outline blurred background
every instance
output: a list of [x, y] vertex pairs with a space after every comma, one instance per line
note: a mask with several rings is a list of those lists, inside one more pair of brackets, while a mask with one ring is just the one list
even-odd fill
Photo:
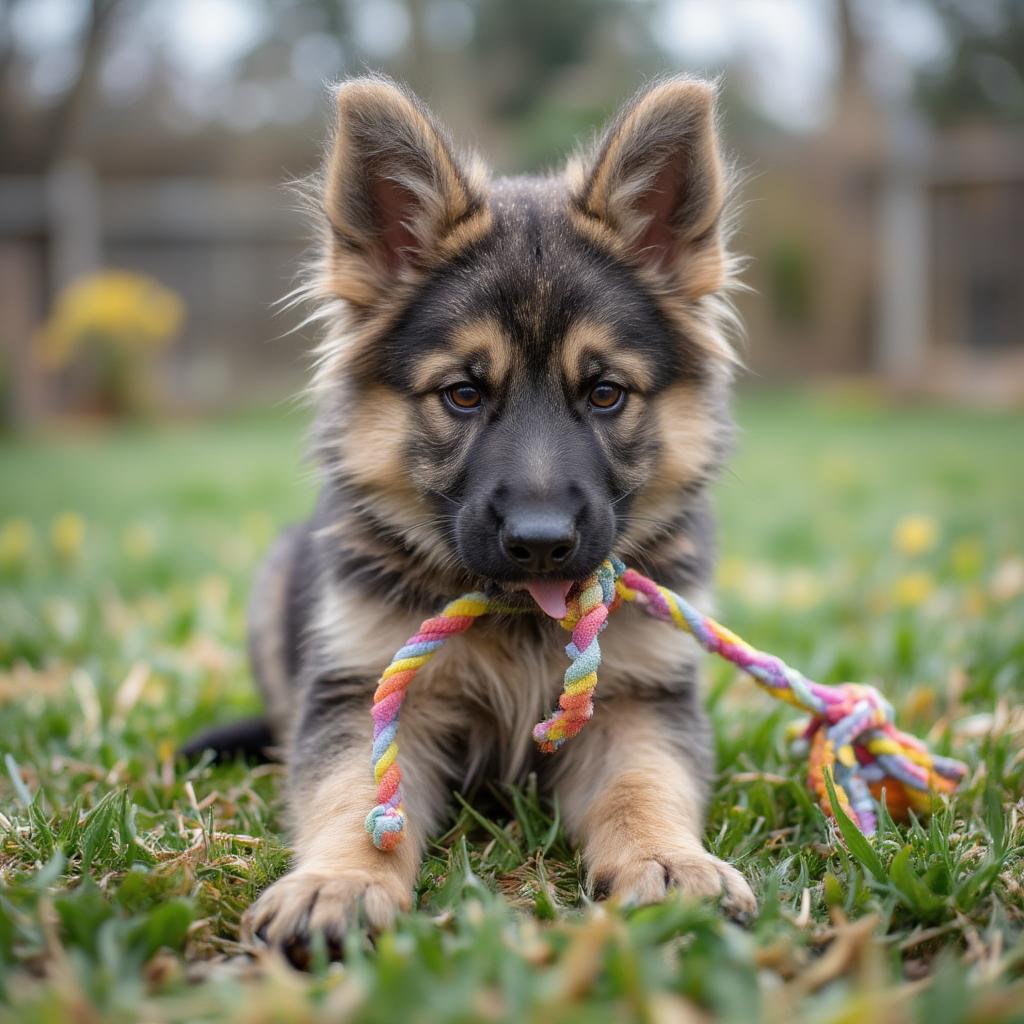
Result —
[[747, 174], [738, 249], [752, 256], [740, 305], [751, 334], [746, 357], [755, 384], [831, 377], [975, 403], [1020, 403], [1024, 388], [1024, 4], [1017, 0], [173, 0], [0, 0], [0, 420], [9, 427], [68, 417], [233, 409], [287, 396], [302, 385], [312, 338], [293, 328], [303, 314], [276, 314], [272, 304], [292, 287], [310, 232], [281, 183], [317, 167], [329, 113], [326, 82], [375, 68], [410, 82], [464, 141], [477, 145], [499, 173], [556, 168], [575, 138], [587, 136], [648, 77], [671, 70], [722, 76], [722, 115], [729, 148]]
[[[245, 653], [245, 609], [254, 569], [280, 526], [309, 514], [317, 483], [303, 455], [309, 412], [299, 401], [315, 340], [301, 310], [274, 307], [293, 287], [312, 233], [283, 184], [318, 167], [330, 116], [327, 83], [375, 68], [407, 81], [500, 173], [552, 169], [648, 78], [675, 70], [721, 76], [723, 132], [745, 178], [736, 249], [750, 256], [739, 301], [748, 328], [736, 454], [714, 491], [719, 520], [718, 605], [723, 622], [822, 682], [878, 681], [906, 727], [974, 765], [969, 792], [935, 832], [910, 834], [877, 898], [811, 807], [783, 739], [788, 712], [772, 708], [724, 662], [708, 665], [709, 702], [721, 772], [708, 831], [714, 849], [760, 880], [766, 914], [724, 958], [675, 935], [655, 957], [615, 940], [594, 992], [624, 991], [605, 1016], [640, 1008], [637, 978], [672, 979], [650, 1016], [684, 1013], [684, 990], [746, 1021], [758, 986], [777, 1007], [824, 985], [800, 1020], [891, 1019], [905, 1011], [935, 1024], [967, 1015], [967, 985], [1019, 976], [1024, 901], [1018, 875], [1024, 758], [1024, 0], [0, 0], [0, 888], [0, 1018], [19, 1021], [220, 1019], [229, 1006], [265, 1019], [312, 1018], [291, 980], [267, 1002], [234, 967], [210, 990], [200, 959], [236, 958], [239, 913], [283, 866], [280, 766], [175, 764], [175, 746], [204, 726], [258, 712]], [[483, 929], [408, 930], [379, 962], [384, 986], [456, 934], [503, 959], [497, 968], [472, 966], [444, 998], [467, 1000], [464, 1020], [504, 1012], [499, 977], [525, 986], [544, 932], [530, 931], [525, 954], [472, 884], [459, 896], [458, 872], [432, 860], [423, 887], [430, 913], [464, 898]], [[578, 879], [577, 863], [545, 848], [507, 872], [508, 846], [479, 830], [459, 855], [485, 883], [547, 918]], [[850, 972], [829, 983], [805, 950], [833, 933]], [[311, 998], [329, 1014], [349, 991], [316, 974]], [[550, 969], [565, 974], [578, 948], [559, 924]], [[884, 946], [869, 947], [863, 922], [839, 923], [877, 910]], [[996, 996], [983, 987], [971, 1020], [991, 1020]], [[424, 1019], [434, 996], [400, 985]], [[687, 951], [685, 973], [670, 973], [679, 941]], [[187, 949], [184, 970], [162, 949], [163, 944]], [[837, 926], [822, 932], [828, 903]]]

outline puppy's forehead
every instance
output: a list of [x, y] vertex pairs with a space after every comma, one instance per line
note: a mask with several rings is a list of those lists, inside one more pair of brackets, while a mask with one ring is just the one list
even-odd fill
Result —
[[678, 370], [678, 338], [633, 271], [574, 230], [556, 189], [544, 182], [499, 189], [493, 198], [492, 230], [433, 273], [384, 346], [387, 361], [406, 367], [405, 382], [417, 387], [446, 360], [462, 359], [468, 368], [480, 364], [482, 378], [496, 380], [518, 372], [550, 372], [555, 369], [572, 381], [588, 374], [587, 366], [616, 356], [630, 361], [637, 368], [646, 363], [647, 385], [657, 378], [672, 379]]

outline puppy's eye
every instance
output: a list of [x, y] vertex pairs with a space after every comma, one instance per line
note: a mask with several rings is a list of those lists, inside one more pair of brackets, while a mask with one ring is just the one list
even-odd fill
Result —
[[479, 389], [467, 382], [461, 382], [445, 389], [443, 393], [444, 399], [450, 408], [457, 412], [471, 412], [479, 408], [482, 403], [482, 395]]
[[594, 411], [605, 413], [614, 411], [621, 407], [626, 393], [623, 387], [608, 381], [603, 381], [595, 385], [588, 397], [589, 405]]

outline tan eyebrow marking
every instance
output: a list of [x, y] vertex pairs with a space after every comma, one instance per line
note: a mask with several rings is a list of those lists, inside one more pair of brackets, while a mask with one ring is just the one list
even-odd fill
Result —
[[467, 361], [481, 353], [485, 356], [487, 364], [487, 378], [491, 381], [499, 381], [504, 379], [511, 366], [513, 354], [511, 341], [503, 327], [496, 319], [486, 318], [460, 325], [452, 336], [450, 349]]
[[578, 387], [588, 375], [588, 362], [597, 361], [624, 374], [629, 378], [627, 382], [641, 391], [649, 389], [653, 383], [651, 371], [645, 359], [637, 353], [623, 348], [618, 342], [610, 327], [591, 318], [584, 318], [572, 324], [562, 339], [561, 354], [562, 368], [569, 385]]
[[413, 377], [413, 385], [416, 391], [427, 390], [436, 385], [446, 373], [455, 372], [475, 362], [480, 364], [480, 373], [490, 385], [497, 386], [505, 379], [511, 367], [513, 355], [511, 341], [498, 321], [491, 318], [482, 318], [461, 325], [454, 330], [447, 345], [441, 349], [427, 354], [418, 361]]

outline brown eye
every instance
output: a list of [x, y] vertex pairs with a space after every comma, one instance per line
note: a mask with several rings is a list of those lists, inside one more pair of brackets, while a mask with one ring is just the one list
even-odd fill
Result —
[[592, 409], [599, 412], [609, 412], [617, 410], [625, 399], [625, 389], [618, 385], [607, 381], [601, 381], [591, 391], [589, 395], [589, 403]]
[[479, 408], [482, 402], [482, 395], [478, 388], [469, 383], [462, 382], [446, 388], [443, 393], [444, 399], [451, 408], [458, 412], [470, 412]]

